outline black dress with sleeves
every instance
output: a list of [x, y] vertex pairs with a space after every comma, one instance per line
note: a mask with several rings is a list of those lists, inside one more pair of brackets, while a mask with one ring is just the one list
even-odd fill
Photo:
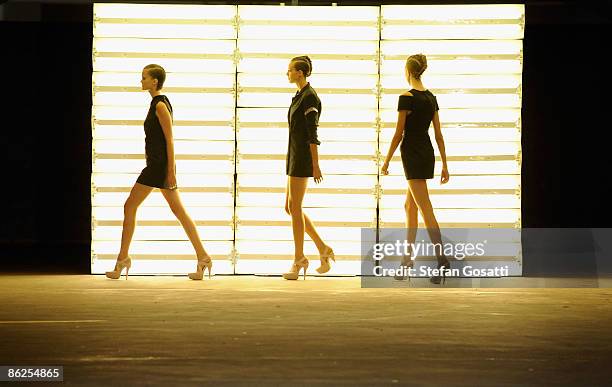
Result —
[[403, 139], [400, 147], [401, 157], [406, 179], [431, 179], [434, 175], [435, 153], [428, 132], [435, 111], [439, 110], [436, 97], [428, 90], [422, 91], [411, 89], [412, 96], [402, 95], [399, 98], [397, 111], [408, 110], [412, 112], [407, 115], [404, 130]]
[[288, 147], [286, 159], [286, 174], [290, 176], [301, 177], [313, 177], [313, 172], [312, 157], [310, 149], [310, 144], [315, 144], [320, 145], [317, 135], [318, 122], [321, 111], [321, 103], [314, 89], [307, 83], [293, 98], [288, 113], [289, 135]]
[[167, 166], [168, 160], [167, 155], [166, 140], [159, 120], [156, 114], [156, 107], [158, 102], [164, 102], [172, 115], [172, 107], [168, 98], [164, 95], [156, 95], [152, 100], [144, 123], [145, 139], [146, 166], [138, 177], [137, 182], [147, 186], [159, 188], [166, 188], [165, 183], [167, 172]]

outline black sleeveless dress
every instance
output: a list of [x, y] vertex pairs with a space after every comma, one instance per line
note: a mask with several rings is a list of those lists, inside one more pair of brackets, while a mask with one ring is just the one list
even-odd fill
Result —
[[435, 153], [428, 132], [435, 111], [439, 110], [436, 97], [428, 90], [422, 91], [411, 89], [412, 96], [400, 95], [398, 103], [398, 110], [410, 110], [411, 112], [406, 118], [403, 139], [400, 147], [401, 157], [406, 179], [432, 179], [434, 175]]
[[156, 106], [158, 102], [165, 102], [172, 115], [172, 107], [168, 99], [165, 95], [157, 95], [152, 99], [148, 113], [144, 123], [145, 141], [146, 166], [142, 171], [137, 180], [138, 183], [151, 187], [162, 188], [166, 188], [167, 165], [168, 161], [165, 136], [158, 118], [156, 114]]

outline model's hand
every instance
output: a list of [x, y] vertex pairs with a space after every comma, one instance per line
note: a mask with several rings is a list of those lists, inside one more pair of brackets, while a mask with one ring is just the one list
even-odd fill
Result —
[[444, 184], [448, 182], [449, 180], [449, 173], [446, 165], [445, 164], [442, 168], [441, 175], [441, 181], [440, 179], [441, 184]]
[[313, 168], [313, 175], [315, 183], [320, 183], [323, 179], [321, 171], [319, 166], [317, 165], [316, 164]]
[[166, 185], [167, 189], [173, 190], [177, 188], [176, 175], [174, 171], [168, 171], [166, 179]]
[[381, 168], [381, 174], [386, 175], [390, 174], [389, 173], [388, 170], [389, 164], [388, 162], [384, 162], [384, 163]]

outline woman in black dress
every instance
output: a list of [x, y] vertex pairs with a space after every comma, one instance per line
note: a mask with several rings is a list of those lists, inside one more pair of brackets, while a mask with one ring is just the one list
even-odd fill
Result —
[[[406, 63], [405, 70], [406, 79], [413, 89], [399, 96], [398, 107], [398, 119], [395, 133], [391, 142], [387, 157], [381, 169], [382, 175], [388, 175], [389, 163], [397, 147], [401, 143], [400, 151], [405, 175], [409, 186], [406, 197], [405, 208], [408, 226], [408, 242], [411, 247], [415, 242], [418, 225], [418, 215], [419, 209], [423, 218], [431, 240], [437, 246], [442, 246], [441, 234], [429, 197], [426, 180], [433, 178], [435, 158], [434, 151], [429, 137], [428, 130], [432, 120], [435, 133], [435, 139], [439, 149], [442, 161], [441, 184], [447, 183], [449, 179], [445, 149], [438, 113], [439, 109], [436, 98], [422, 83], [421, 76], [427, 67], [426, 57], [421, 54], [409, 56]], [[443, 253], [442, 248], [435, 248], [438, 264], [438, 272], [433, 274], [441, 274], [445, 280], [446, 271], [450, 269], [450, 263]], [[414, 265], [413, 258], [408, 261], [405, 256], [401, 265], [407, 268]], [[435, 283], [440, 283], [441, 276], [435, 275], [430, 280]], [[409, 251], [410, 256], [414, 255]]]
[[121, 245], [114, 271], [106, 272], [107, 278], [118, 279], [123, 269], [126, 268], [126, 281], [131, 262], [128, 252], [135, 226], [135, 221], [137, 209], [154, 188], [159, 188], [174, 214], [180, 222], [188, 236], [196, 252], [198, 260], [196, 273], [189, 273], [189, 279], [202, 280], [205, 267], [209, 270], [209, 279], [212, 266], [212, 260], [203, 247], [195, 225], [193, 221], [186, 212], [180, 199], [176, 181], [174, 146], [172, 134], [172, 107], [167, 97], [160, 92], [166, 77], [164, 69], [160, 65], [150, 64], [143, 69], [141, 82], [142, 90], [147, 90], [152, 98], [148, 113], [144, 123], [145, 139], [146, 166], [142, 171], [131, 191], [129, 196], [124, 205], [124, 216]]
[[289, 64], [287, 74], [289, 82], [296, 84], [298, 90], [293, 98], [288, 112], [289, 138], [286, 162], [286, 173], [288, 177], [286, 192], [285, 210], [291, 217], [295, 247], [294, 262], [290, 271], [283, 274], [284, 279], [294, 280], [298, 278], [300, 270], [304, 270], [304, 280], [309, 263], [303, 253], [304, 233], [305, 230], [315, 243], [320, 253], [321, 266], [316, 271], [321, 274], [330, 270], [329, 258], [335, 261], [334, 253], [330, 246], [325, 244], [317, 232], [314, 225], [307, 215], [302, 211], [302, 204], [307, 186], [308, 177], [313, 177], [316, 184], [322, 182], [322, 175], [318, 161], [318, 148], [317, 129], [321, 108], [321, 103], [315, 91], [305, 79], [311, 74], [312, 64], [309, 56], [300, 56], [292, 59]]

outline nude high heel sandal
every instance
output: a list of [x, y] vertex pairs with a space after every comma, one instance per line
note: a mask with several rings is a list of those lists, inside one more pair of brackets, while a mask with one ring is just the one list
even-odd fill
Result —
[[320, 256], [320, 260], [321, 262], [320, 267], [315, 270], [320, 274], [323, 274], [329, 271], [331, 268], [329, 261], [329, 259], [333, 260], [335, 263], [335, 257], [334, 252], [332, 248], [328, 246]]
[[306, 277], [306, 272], [309, 265], [309, 261], [306, 257], [302, 257], [299, 261], [294, 261], [294, 262], [290, 271], [283, 274], [283, 278], [287, 279], [288, 280], [297, 280], [299, 277], [299, 273], [302, 268], [304, 269], [303, 276], [305, 281]]
[[128, 255], [128, 257], [122, 260], [117, 260], [114, 271], [107, 271], [105, 274], [107, 278], [114, 279], [119, 279], [121, 275], [123, 268], [126, 268], [126, 272], [125, 277], [127, 281], [128, 277], [128, 273], [131, 266], [131, 259]]
[[202, 260], [198, 259], [197, 268], [195, 273], [190, 273], [189, 272], [188, 277], [193, 280], [202, 280], [203, 278], [204, 273], [205, 269], [208, 269], [208, 275], [209, 279], [211, 278], [212, 260], [209, 256], [208, 259], [206, 259]]

